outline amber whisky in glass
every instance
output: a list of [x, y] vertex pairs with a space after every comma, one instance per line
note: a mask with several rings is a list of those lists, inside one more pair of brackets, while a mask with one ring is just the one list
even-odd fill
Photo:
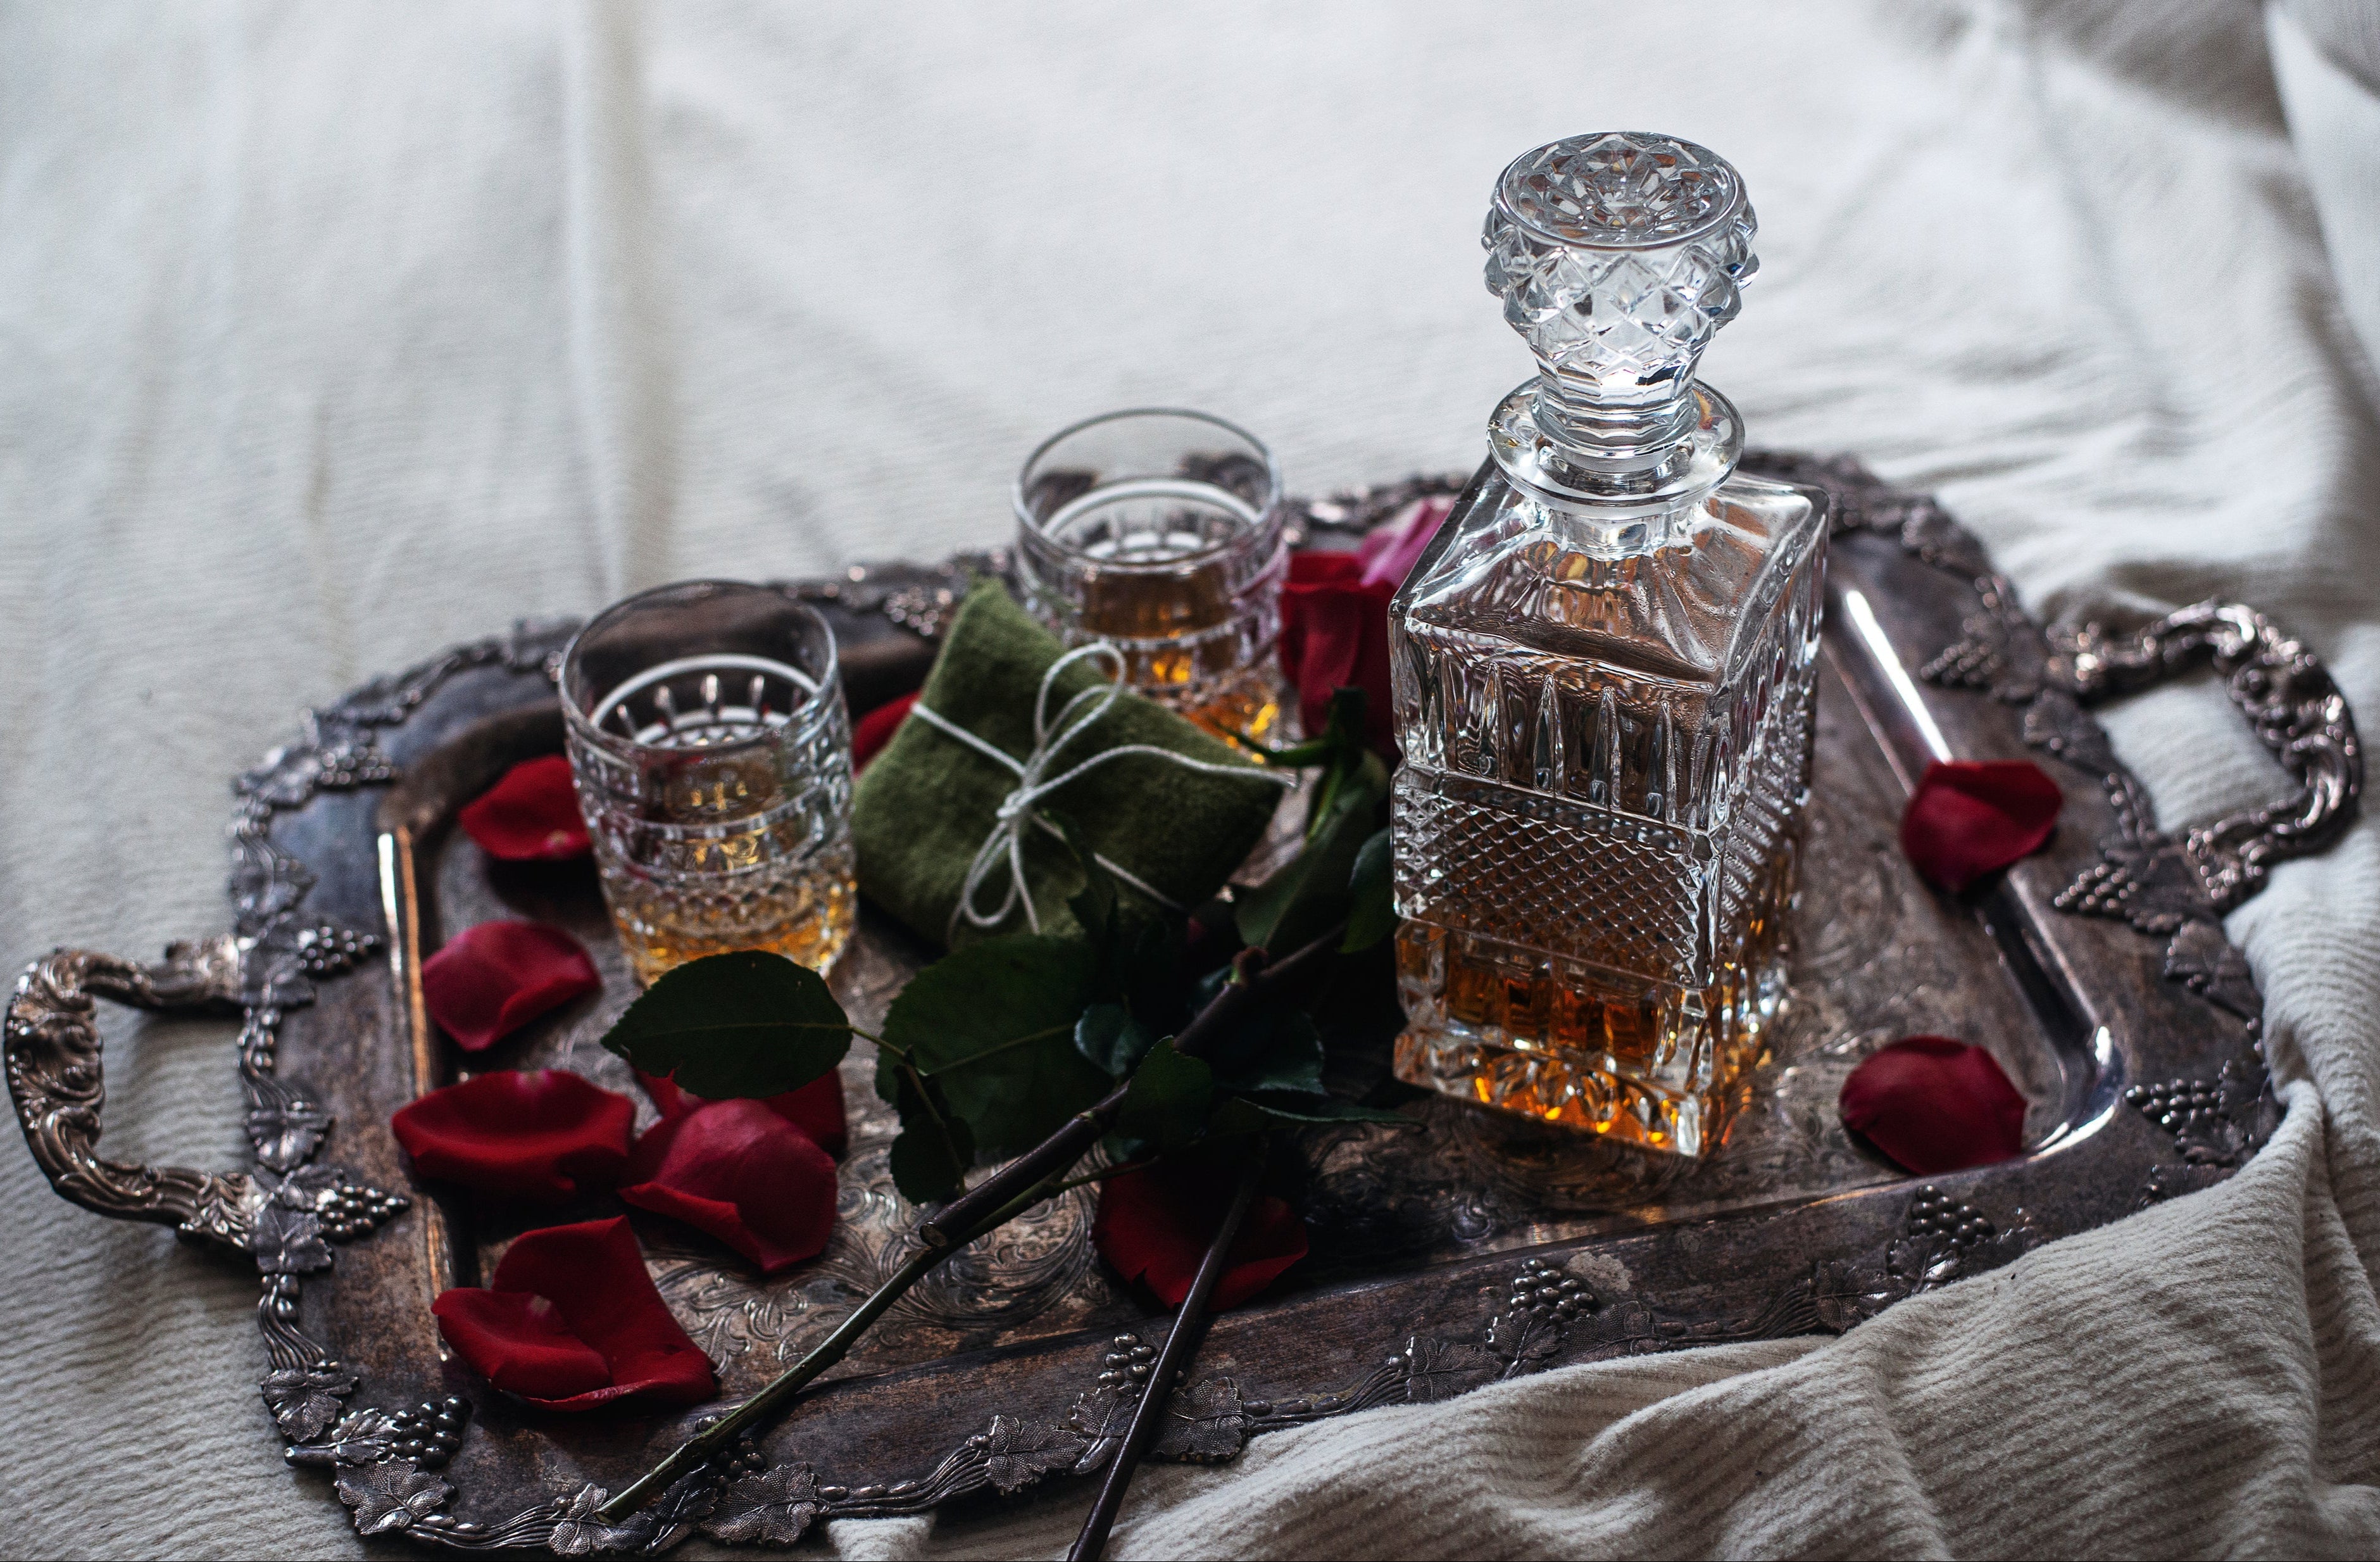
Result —
[[590, 621], [564, 654], [559, 681], [575, 784], [594, 847], [601, 885], [631, 970], [641, 985], [687, 959], [740, 949], [770, 950], [823, 972], [847, 944], [856, 914], [850, 732], [832, 630], [817, 611], [773, 586], [696, 580], [656, 589], [621, 602]]
[[1809, 778], [1826, 534], [1822, 494], [1735, 472], [1743, 435], [1733, 406], [1694, 377], [1698, 358], [1754, 271], [1755, 216], [1735, 169], [1703, 147], [1658, 134], [1603, 133], [1563, 140], [1522, 156], [1500, 177], [1484, 234], [1488, 285], [1538, 360], [1538, 374], [1502, 400], [1489, 421], [1490, 458], [1392, 602], [1390, 633], [1400, 765], [1392, 792], [1400, 990], [1408, 1023], [1395, 1048], [1400, 1078], [1454, 1096], [1689, 1158], [1712, 1152], [1785, 995], [1785, 942]]
[[1026, 607], [1069, 647], [1102, 641], [1119, 652], [1125, 685], [1226, 739], [1273, 745], [1296, 737], [1296, 702], [1289, 698], [1277, 658], [1281, 589], [1287, 568], [1281, 480], [1269, 450], [1244, 429], [1207, 414], [1174, 409], [1140, 409], [1104, 414], [1065, 428], [1036, 449], [1018, 476], [1013, 496], [1019, 526], [1016, 572]]

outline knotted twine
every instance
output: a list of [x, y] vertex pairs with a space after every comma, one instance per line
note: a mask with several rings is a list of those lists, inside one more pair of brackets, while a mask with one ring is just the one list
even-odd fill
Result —
[[[1037, 934], [1041, 928], [1026, 876], [1022, 849], [1028, 825], [1063, 841], [1065, 834], [1038, 810], [1039, 801], [1086, 774], [1118, 758], [1140, 753], [1197, 772], [1259, 779], [1287, 787], [1297, 785], [1293, 774], [1204, 762], [1150, 744], [1122, 744], [1086, 758], [1053, 777], [1046, 775], [1068, 747], [1099, 721], [1123, 693], [1123, 657], [1113, 646], [1102, 641], [1085, 645], [1057, 658], [1042, 676], [1034, 707], [1034, 749], [1021, 761], [919, 702], [910, 714], [1011, 771], [1019, 779], [996, 810], [992, 827], [973, 859], [948, 922], [945, 940], [954, 941], [962, 921], [988, 931], [1005, 921], [1021, 901], [1028, 927]], [[1057, 677], [1077, 661], [1096, 661], [1109, 673], [1109, 681], [1078, 690], [1051, 719], [1047, 707]], [[1093, 860], [1113, 876], [1170, 910], [1184, 910], [1177, 902], [1103, 854], [1093, 852]], [[978, 893], [1004, 860], [1011, 874], [1007, 891], [996, 910], [987, 913], [976, 907]]]

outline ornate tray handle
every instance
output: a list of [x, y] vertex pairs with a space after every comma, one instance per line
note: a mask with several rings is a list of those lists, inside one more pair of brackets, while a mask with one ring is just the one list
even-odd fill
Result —
[[[2085, 703], [2150, 687], [2209, 661], [2227, 680], [2228, 696], [2301, 789], [2288, 799], [2188, 831], [2174, 844], [2215, 912], [2228, 912], [2261, 889], [2271, 863], [2325, 848], [2351, 821], [2363, 777], [2359, 738], [2346, 701], [2319, 660], [2246, 605], [2210, 600], [2177, 612], [2126, 635], [2095, 625], [2052, 631], [2047, 679]], [[2070, 894], [2079, 901], [2091, 897], [2080, 884]]]
[[[1961, 637], [1920, 671], [1935, 686], [1985, 691], [2007, 711], [1974, 710], [1979, 753], [2030, 744], [2106, 787], [2111, 805], [2098, 857], [2055, 903], [2169, 938], [2163, 975], [2205, 1002], [2167, 1004], [2129, 961], [2076, 964], [2085, 985], [2144, 1021], [2116, 1035], [2131, 1106], [2171, 1139], [2113, 1133], [1933, 1184], [1812, 1181], [1790, 1206], [1739, 1196], [1688, 1230], [1670, 1215], [1632, 1232], [1576, 1222], [1572, 1191], [1643, 1187], [1596, 1167], [1578, 1182], [1547, 1180], [1546, 1154], [1512, 1140], [1514, 1180], [1466, 1178], [1506, 1145], [1447, 1130], [1448, 1177], [1337, 1168], [1366, 1141], [1324, 1129], [1342, 1231], [1388, 1210], [1454, 1263], [1376, 1274], [1355, 1260], [1339, 1281], [1219, 1322], [1216, 1337], [1233, 1370], [1174, 1388], [1153, 1458], [1223, 1461], [1254, 1436], [1387, 1403], [1428, 1404], [1568, 1361], [1852, 1327], [1905, 1298], [2010, 1262], [2035, 1245], [2213, 1183], [2253, 1156], [2279, 1117], [2255, 1043], [2262, 1001], [2217, 913], [2255, 892], [2270, 862], [2324, 848], [2351, 819], [2362, 772], [2351, 715], [2321, 665], [2248, 608], [2210, 602], [2131, 633], [2091, 627], [2046, 639], [1979, 542], [1926, 495], [1889, 487], [1848, 458], [1747, 456], [1746, 470], [1826, 486], [1839, 537], [1835, 556], [1890, 614], [1892, 652], [1958, 628]], [[296, 1031], [300, 1059], [329, 1075], [324, 1094], [275, 1070], [283, 1024], [378, 947], [374, 844], [353, 809], [312, 809], [315, 799], [395, 781], [400, 762], [431, 772], [488, 721], [553, 710], [549, 674], [573, 626], [524, 624], [372, 682], [308, 718], [307, 735], [240, 778], [233, 839], [234, 935], [174, 947], [153, 967], [63, 949], [30, 969], [5, 1017], [6, 1068], [30, 1148], [59, 1194], [107, 1215], [162, 1222], [250, 1253], [263, 1275], [257, 1317], [269, 1362], [260, 1386], [293, 1464], [324, 1469], [362, 1535], [404, 1534], [450, 1549], [659, 1554], [698, 1527], [711, 1540], [790, 1544], [819, 1520], [917, 1513], [984, 1488], [1009, 1496], [1050, 1477], [1104, 1469], [1148, 1382], [1156, 1348], [1031, 1308], [1000, 1316], [998, 1340], [1037, 1340], [1003, 1374], [888, 1372], [832, 1404], [858, 1434], [809, 1422], [687, 1478], [620, 1527], [597, 1521], [606, 1495], [580, 1465], [632, 1453], [647, 1430], [605, 1430], [599, 1447], [507, 1416], [507, 1434], [463, 1442], [474, 1409], [427, 1355], [419, 1300], [444, 1239], [413, 1243], [312, 1296], [334, 1337], [320, 1344], [299, 1329], [302, 1277], [334, 1267], [332, 1244], [362, 1237], [407, 1203], [315, 1161], [338, 1107], [377, 1118], [392, 1103], [348, 1058], [379, 1022], [349, 1007]], [[159, 1010], [237, 1009], [252, 1171], [218, 1176], [100, 1160], [101, 1066], [93, 997]], [[2301, 795], [2173, 839], [2085, 706], [2170, 676], [2211, 658]], [[1009, 567], [997, 554], [962, 555], [947, 567], [868, 567], [788, 588], [841, 614], [878, 699], [910, 687], [967, 578]], [[1422, 477], [1294, 506], [1295, 532], [1360, 534], [1420, 499], [1457, 494], [1463, 477]], [[774, 1301], [730, 1285], [692, 1300], [714, 1350], [776, 1349], [795, 1336]], [[2014, 909], [2061, 962], [2119, 945], [2036, 916], [2030, 869]], [[417, 1334], [370, 1351], [373, 1386], [337, 1350], [405, 1318]], [[498, 1522], [443, 1511], [465, 1483]], [[1500, 1231], [1533, 1244], [1526, 1255], [1468, 1246]], [[698, 1255], [672, 1268], [701, 1281], [728, 1278]], [[838, 1482], [800, 1455], [808, 1448], [836, 1462]], [[1033, 1336], [1004, 1332], [1036, 1315], [1050, 1322]], [[871, 615], [919, 637], [871, 632]]]
[[144, 965], [92, 951], [62, 948], [31, 965], [20, 980], [6, 1014], [5, 1044], [7, 1082], [31, 1153], [59, 1195], [105, 1216], [172, 1224], [183, 1234], [250, 1251], [264, 1193], [247, 1173], [209, 1174], [183, 1167], [142, 1165], [110, 1160], [96, 1153], [105, 1090], [94, 996], [152, 1011], [238, 1011], [240, 954], [234, 937], [225, 936], [170, 946], [162, 964]]

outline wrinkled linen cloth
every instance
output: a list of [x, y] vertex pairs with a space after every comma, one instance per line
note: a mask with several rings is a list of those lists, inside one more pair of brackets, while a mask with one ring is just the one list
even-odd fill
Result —
[[[1008, 477], [1037, 439], [1084, 412], [1147, 401], [1209, 407], [1262, 433], [1301, 492], [1475, 463], [1488, 408], [1529, 366], [1481, 287], [1475, 235], [1495, 174], [1517, 152], [1582, 128], [1651, 127], [1700, 139], [1740, 165], [1762, 218], [1760, 275], [1704, 366], [1764, 445], [1856, 452], [1889, 479], [1935, 491], [1992, 546], [2038, 616], [2163, 609], [2218, 593], [2259, 605], [2325, 658], [2373, 732], [2380, 724], [2380, 438], [2367, 330], [2376, 319], [2374, 13], [2367, 4], [1815, 4], [816, 8], [700, 0], [638, 8], [504, 0], [334, 5], [22, 0], [0, 13], [0, 958], [21, 962], [61, 942], [135, 954], [223, 925], [225, 779], [294, 731], [298, 708], [527, 613], [577, 613], [669, 578], [789, 575], [999, 539]], [[2380, 1544], [2380, 834], [2368, 821], [2325, 858], [2285, 864], [2228, 925], [2261, 981], [2287, 1116], [2272, 1144], [2232, 1180], [1902, 1305], [1840, 1339], [1778, 1342], [1549, 1372], [1426, 1410], [1387, 1409], [1258, 1440], [1232, 1470], [1148, 1469], [1127, 1505], [1113, 1555], [2374, 1555]], [[286, 1471], [256, 1394], [255, 1279], [243, 1266], [65, 1205], [16, 1151], [1, 1153], [0, 1554], [330, 1556], [362, 1550], [319, 1473]], [[225, 1027], [109, 1018], [112, 1153], [214, 1167], [248, 1165]], [[2280, 775], [2204, 678], [2134, 700], [2107, 721], [2171, 826], [2276, 795]], [[1057, 1553], [1082, 1517], [1075, 1503], [1026, 1503], [942, 1520], [833, 1525], [822, 1543], [853, 1555]]]

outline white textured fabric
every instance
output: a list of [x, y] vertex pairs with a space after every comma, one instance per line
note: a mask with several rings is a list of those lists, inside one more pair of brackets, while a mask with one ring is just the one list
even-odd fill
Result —
[[[1638, 5], [801, 7], [698, 0], [653, 6], [20, 0], [0, 9], [0, 953], [18, 962], [60, 941], [136, 953], [222, 924], [224, 779], [290, 732], [298, 707], [525, 612], [577, 611], [668, 577], [796, 573], [998, 536], [1007, 476], [1034, 439], [1080, 412], [1154, 399], [1213, 408], [1264, 433], [1302, 490], [1475, 462], [1486, 411], [1527, 366], [1479, 285], [1475, 226], [1500, 165], [1551, 136], [1617, 124], [1689, 134], [1740, 164], [1763, 219], [1761, 275], [1705, 365], [1766, 444], [1857, 451], [1888, 477], [1938, 490], [2048, 615], [2233, 595], [2265, 608], [2325, 656], [2368, 722], [2380, 722], [2380, 427], [2249, 4]], [[2367, 823], [2325, 859], [2288, 865], [2230, 923], [2263, 982], [2289, 1111], [2276, 1142], [2233, 1181], [1900, 1307], [1848, 1336], [1561, 1371], [1427, 1412], [1384, 1411], [1259, 1442], [1235, 1470], [1150, 1470], [1127, 1508], [1117, 1554], [2337, 1554], [2380, 1552], [2380, 835]], [[164, 1235], [82, 1215], [0, 1153], [6, 1351], [0, 1359], [0, 1554], [316, 1555], [360, 1551], [318, 1475], [286, 1473], [258, 1401], [253, 1279]], [[225, 1029], [124, 1022], [112, 1028], [112, 1150], [220, 1167], [245, 1161]], [[2204, 682], [2134, 702], [2111, 725], [2171, 824], [2271, 793], [2277, 773]], [[1057, 1551], [1080, 1514], [1049, 1504], [934, 1525], [834, 1526], [826, 1543], [856, 1553]]]
[[2267, 25], [2277, 86], [2319, 216], [2342, 303], [2368, 354], [2380, 356], [2380, 5], [2369, 0], [2302, 0], [2267, 11]]

